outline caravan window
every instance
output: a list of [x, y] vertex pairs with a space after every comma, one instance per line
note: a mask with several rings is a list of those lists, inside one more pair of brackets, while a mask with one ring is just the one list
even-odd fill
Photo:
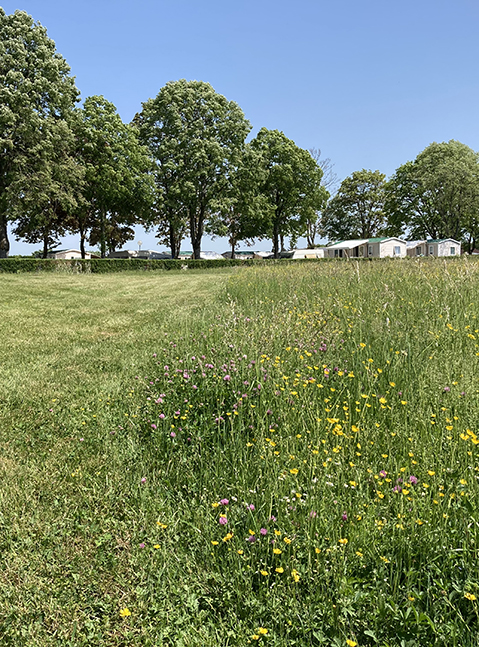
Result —
[[401, 250], [400, 246], [395, 246], [394, 249], [394, 255], [396, 256], [400, 256], [401, 252]]
[[455, 255], [456, 251], [455, 247], [451, 247], [450, 250], [450, 255]]

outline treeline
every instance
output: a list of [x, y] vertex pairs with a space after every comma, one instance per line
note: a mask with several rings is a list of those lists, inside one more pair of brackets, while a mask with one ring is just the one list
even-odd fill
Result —
[[322, 160], [319, 151], [301, 149], [281, 132], [262, 128], [253, 140], [246, 142], [252, 127], [237, 104], [216, 93], [207, 82], [181, 80], [167, 83], [154, 99], [147, 100], [130, 125], [122, 122], [114, 105], [101, 96], [87, 97], [79, 108], [79, 93], [66, 62], [57, 52], [45, 29], [23, 11], [8, 15], [0, 7], [0, 258], [9, 256], [8, 223], [12, 225], [14, 236], [29, 243], [42, 243], [44, 256], [67, 233], [78, 233], [83, 257], [86, 243], [100, 248], [102, 257], [133, 239], [135, 223], [156, 231], [159, 242], [170, 247], [173, 258], [178, 258], [182, 241], [189, 236], [195, 259], [200, 257], [202, 235], [227, 236], [233, 253], [239, 243], [269, 238], [276, 258], [288, 237], [293, 246], [298, 238], [306, 235], [309, 247], [315, 245], [317, 236], [337, 239], [411, 233], [415, 237], [451, 237], [466, 240], [472, 250], [476, 241], [479, 175], [478, 155], [461, 143], [433, 144], [414, 161], [401, 167], [389, 181], [378, 171], [360, 171], [343, 181], [334, 198], [329, 198], [337, 183], [329, 160]]

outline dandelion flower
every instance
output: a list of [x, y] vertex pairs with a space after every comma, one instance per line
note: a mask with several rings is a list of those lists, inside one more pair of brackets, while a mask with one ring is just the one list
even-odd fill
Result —
[[282, 567], [278, 567], [274, 570], [278, 573], [282, 574], [284, 572], [284, 568]]
[[130, 616], [131, 614], [131, 613], [128, 608], [124, 608], [120, 610], [120, 616], [124, 618]]
[[471, 601], [475, 601], [477, 599], [475, 595], [468, 592], [465, 592], [464, 595], [465, 598]]

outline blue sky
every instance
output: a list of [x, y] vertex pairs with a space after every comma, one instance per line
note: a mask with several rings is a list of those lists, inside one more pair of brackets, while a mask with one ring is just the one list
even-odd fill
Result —
[[[80, 3], [51, 0], [6, 0], [1, 4], [7, 13], [23, 9], [46, 27], [59, 52], [68, 62], [83, 98], [99, 93], [115, 104], [123, 120], [129, 122], [149, 97], [154, 97], [167, 81], [183, 78], [208, 81], [217, 91], [239, 104], [252, 125], [252, 137], [263, 127], [281, 130], [303, 148], [318, 147], [334, 164], [339, 180], [362, 168], [380, 170], [390, 176], [400, 164], [412, 159], [432, 141], [458, 140], [479, 151], [479, 3], [475, 0], [406, 0], [391, 2], [372, 0], [298, 0], [294, 3], [283, 0], [237, 0], [233, 2], [213, 0], [138, 0], [134, 3], [123, 0], [84, 0]], [[137, 239], [142, 239], [143, 248], [158, 248], [154, 235], [138, 231]], [[37, 247], [16, 242], [11, 238], [11, 254], [29, 253]], [[225, 241], [204, 239], [203, 249], [226, 250]], [[78, 247], [77, 237], [70, 237], [63, 242], [69, 246]], [[190, 249], [189, 241], [184, 241], [182, 249]], [[255, 247], [268, 248], [267, 240]]]

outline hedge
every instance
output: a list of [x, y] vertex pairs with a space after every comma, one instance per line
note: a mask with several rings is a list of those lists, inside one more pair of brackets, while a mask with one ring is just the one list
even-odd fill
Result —
[[193, 270], [199, 270], [223, 267], [242, 266], [281, 263], [301, 263], [322, 262], [341, 259], [227, 259], [220, 260], [208, 259], [195, 260], [191, 259], [168, 260], [126, 259], [103, 259], [97, 258], [85, 260], [81, 259], [42, 259], [27, 257], [12, 257], [5, 259], [0, 259], [0, 273], [23, 273], [28, 272], [32, 273], [50, 272], [73, 273], [96, 273], [101, 274], [128, 271], [159, 271], [188, 269]]
[[254, 263], [264, 263], [261, 260], [257, 261], [236, 259], [212, 260], [208, 259], [204, 260], [181, 259], [177, 260], [118, 259], [90, 259], [86, 260], [80, 259], [42, 259], [26, 257], [12, 257], [5, 259], [0, 259], [0, 273], [34, 273], [49, 272], [72, 273], [96, 273], [101, 274], [128, 271], [159, 271], [189, 269], [203, 269], [250, 265]]

